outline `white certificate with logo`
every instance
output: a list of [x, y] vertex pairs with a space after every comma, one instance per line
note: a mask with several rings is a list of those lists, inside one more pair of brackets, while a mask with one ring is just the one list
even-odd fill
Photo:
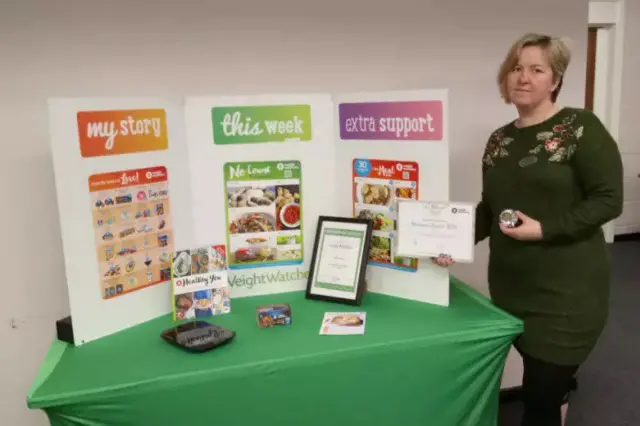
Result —
[[406, 257], [413, 257], [420, 258], [435, 257], [445, 253], [458, 263], [473, 263], [475, 240], [475, 205], [470, 203], [413, 201], [399, 201], [397, 217], [397, 236], [396, 255]]

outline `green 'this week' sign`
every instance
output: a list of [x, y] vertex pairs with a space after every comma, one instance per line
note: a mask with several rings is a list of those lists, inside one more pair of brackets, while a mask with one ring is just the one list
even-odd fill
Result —
[[299, 141], [311, 141], [311, 105], [260, 105], [258, 106], [235, 106], [213, 107], [211, 112], [212, 116], [214, 144], [219, 145], [257, 143]]

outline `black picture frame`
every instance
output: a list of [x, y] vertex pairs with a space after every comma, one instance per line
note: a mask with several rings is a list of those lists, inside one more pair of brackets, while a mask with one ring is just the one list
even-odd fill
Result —
[[[328, 216], [320, 216], [318, 219], [309, 273], [307, 281], [306, 294], [306, 299], [325, 301], [355, 306], [360, 306], [363, 293], [365, 288], [366, 278], [366, 270], [369, 259], [369, 251], [372, 237], [373, 227], [373, 222], [368, 219], [346, 217]], [[335, 223], [339, 228], [341, 223], [343, 225], [351, 225], [344, 228], [353, 229], [353, 225], [360, 225], [365, 234], [358, 263], [355, 267], [357, 268], [356, 290], [350, 293], [352, 297], [343, 297], [327, 294], [331, 290], [322, 290], [319, 293], [315, 287], [318, 264], [323, 247], [323, 232], [324, 226], [328, 223]], [[350, 294], [345, 291], [345, 295]]]

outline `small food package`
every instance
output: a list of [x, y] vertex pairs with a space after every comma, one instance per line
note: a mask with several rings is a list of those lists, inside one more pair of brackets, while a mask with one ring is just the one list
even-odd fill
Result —
[[287, 325], [291, 325], [291, 309], [289, 304], [286, 303], [282, 304], [276, 304], [260, 306], [256, 308], [257, 323], [259, 328], [268, 328], [276, 326]]

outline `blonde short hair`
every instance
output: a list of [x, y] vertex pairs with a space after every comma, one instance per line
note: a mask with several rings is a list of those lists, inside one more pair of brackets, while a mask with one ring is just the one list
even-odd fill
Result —
[[554, 76], [554, 81], [558, 83], [557, 87], [552, 94], [552, 101], [555, 102], [561, 89], [564, 76], [571, 59], [571, 52], [566, 42], [559, 38], [537, 33], [528, 33], [515, 42], [510, 49], [506, 57], [500, 66], [497, 79], [501, 96], [507, 104], [511, 103], [507, 89], [507, 78], [510, 73], [518, 63], [520, 53], [523, 48], [530, 46], [539, 46], [546, 54]]

